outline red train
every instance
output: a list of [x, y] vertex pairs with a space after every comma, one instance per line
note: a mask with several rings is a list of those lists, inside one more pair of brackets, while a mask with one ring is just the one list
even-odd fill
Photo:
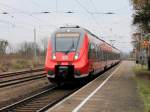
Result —
[[56, 31], [52, 34], [51, 38], [48, 43], [47, 53], [46, 58], [45, 64], [45, 68], [47, 72], [47, 76], [48, 78], [51, 82], [59, 84], [63, 82], [79, 80], [84, 78], [84, 79], [93, 75], [103, 70], [116, 64], [120, 61], [120, 51], [114, 47], [99, 38], [86, 29], [83, 28], [79, 26], [68, 26], [66, 27], [61, 27]]

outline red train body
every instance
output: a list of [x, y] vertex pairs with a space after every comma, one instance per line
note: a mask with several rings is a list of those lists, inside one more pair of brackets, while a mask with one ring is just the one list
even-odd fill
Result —
[[78, 26], [74, 26], [76, 27], [62, 27], [52, 34], [51, 38], [48, 43], [47, 53], [46, 58], [45, 65], [45, 69], [47, 72], [47, 76], [50, 81], [58, 84], [63, 82], [79, 80], [95, 74], [119, 62], [120, 60], [120, 51], [113, 47], [111, 45], [100, 39], [96, 36], [87, 30]]

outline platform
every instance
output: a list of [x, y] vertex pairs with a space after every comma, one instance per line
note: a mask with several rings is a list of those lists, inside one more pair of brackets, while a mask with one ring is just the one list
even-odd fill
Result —
[[134, 62], [128, 61], [124, 61], [109, 71], [109, 73], [106, 73], [102, 75], [90, 83], [73, 94], [48, 110], [48, 112], [96, 112], [142, 112], [143, 110], [143, 104], [140, 99], [137, 90], [136, 84], [133, 78], [134, 76], [134, 72], [133, 74], [132, 67], [134, 66]]

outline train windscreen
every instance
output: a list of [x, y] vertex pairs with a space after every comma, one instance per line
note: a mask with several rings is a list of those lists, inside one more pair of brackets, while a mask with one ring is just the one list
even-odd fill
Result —
[[79, 33], [58, 33], [56, 34], [55, 43], [55, 48], [56, 52], [65, 52], [63, 53], [75, 52], [77, 48], [79, 39]]

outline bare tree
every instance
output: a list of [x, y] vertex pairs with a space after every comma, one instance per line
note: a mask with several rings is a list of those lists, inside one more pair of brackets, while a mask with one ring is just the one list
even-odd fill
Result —
[[40, 42], [41, 46], [41, 48], [42, 52], [41, 50], [42, 56], [45, 56], [48, 43], [48, 38], [43, 38], [43, 40], [42, 38]]
[[6, 54], [6, 50], [9, 44], [7, 40], [0, 40], [0, 56], [4, 56], [2, 55]]
[[[31, 42], [24, 42], [20, 44], [20, 48], [18, 52], [20, 52], [18, 53], [22, 55], [21, 56], [29, 57], [33, 57], [34, 49], [34, 45], [35, 43]], [[38, 45], [36, 44], [36, 50], [38, 54], [40, 51]]]

